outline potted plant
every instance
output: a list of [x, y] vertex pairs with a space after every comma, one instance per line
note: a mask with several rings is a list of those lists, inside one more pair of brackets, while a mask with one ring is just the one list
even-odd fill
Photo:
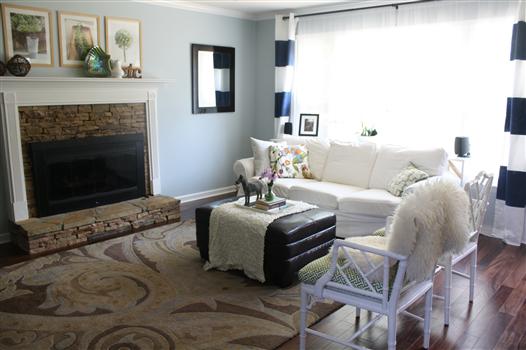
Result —
[[373, 127], [367, 127], [363, 122], [362, 124], [362, 128], [360, 136], [364, 136], [367, 137], [371, 136], [375, 136], [378, 134], [376, 129]]
[[38, 34], [43, 30], [43, 25], [42, 18], [38, 16], [22, 14], [17, 13], [12, 15], [11, 19], [13, 28], [18, 32], [26, 35], [26, 45], [28, 53], [28, 58], [36, 58], [38, 53], [39, 43], [39, 39]]
[[130, 32], [124, 29], [119, 29], [115, 34], [115, 42], [118, 46], [120, 48], [123, 50], [123, 56], [124, 62], [127, 62], [126, 55], [126, 51], [131, 45], [133, 41], [133, 40], [132, 36]]

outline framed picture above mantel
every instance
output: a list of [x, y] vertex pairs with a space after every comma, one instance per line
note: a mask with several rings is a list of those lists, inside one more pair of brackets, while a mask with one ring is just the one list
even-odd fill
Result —
[[106, 16], [105, 19], [106, 45], [106, 51], [113, 59], [117, 59], [120, 61], [122, 66], [130, 66], [142, 68], [142, 36], [141, 21], [137, 19], [118, 17], [110, 17]]
[[52, 29], [51, 25], [53, 17], [51, 11], [46, 9], [31, 7], [8, 4], [2, 4], [3, 24], [5, 52], [5, 61], [18, 54], [30, 60], [32, 66], [42, 67], [53, 66], [54, 62], [53, 53], [53, 44]]
[[302, 113], [304, 114], [300, 114], [300, 123], [298, 136], [318, 136], [319, 124], [319, 114], [312, 114]]
[[82, 67], [86, 55], [91, 48], [95, 46], [100, 46], [100, 17], [95, 15], [58, 11], [58, 32], [59, 38], [60, 66], [69, 67]]

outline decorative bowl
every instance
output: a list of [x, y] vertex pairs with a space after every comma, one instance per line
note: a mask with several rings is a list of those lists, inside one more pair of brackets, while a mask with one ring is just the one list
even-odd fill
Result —
[[106, 54], [102, 48], [95, 46], [89, 50], [85, 58], [84, 63], [84, 71], [86, 76], [93, 77], [109, 77], [111, 74], [111, 70], [109, 62], [110, 55]]
[[29, 72], [31, 68], [31, 66], [30, 61], [26, 58], [22, 56], [17, 54], [12, 57], [7, 63], [6, 69], [14, 76], [21, 77], [26, 76]]

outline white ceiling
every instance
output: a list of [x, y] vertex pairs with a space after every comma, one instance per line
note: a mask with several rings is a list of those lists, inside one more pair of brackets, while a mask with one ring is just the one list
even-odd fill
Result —
[[295, 12], [307, 11], [309, 8], [318, 10], [326, 7], [343, 6], [353, 6], [369, 2], [375, 2], [375, 0], [293, 0], [286, 1], [270, 0], [134, 0], [136, 1], [145, 2], [158, 5], [173, 7], [197, 11], [250, 19], [258, 19], [271, 18], [274, 14], [295, 10]]
[[282, 1], [274, 0], [227, 0], [229, 1], [221, 0], [181, 0], [181, 1], [198, 4], [212, 6], [232, 10], [244, 12], [248, 14], [257, 15], [265, 13], [276, 12], [293, 9], [318, 6], [329, 5], [336, 3], [350, 2], [349, 1], [337, 0], [327, 0], [323, 1], [305, 0]]

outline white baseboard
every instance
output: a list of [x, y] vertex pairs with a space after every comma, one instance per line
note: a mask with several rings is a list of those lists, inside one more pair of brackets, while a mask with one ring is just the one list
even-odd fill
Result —
[[175, 197], [178, 199], [184, 204], [185, 203], [217, 196], [226, 194], [231, 193], [236, 191], [236, 186], [232, 185], [226, 187], [214, 189], [206, 191], [177, 196]]
[[10, 233], [6, 232], [7, 233], [0, 233], [0, 244], [8, 243], [11, 242], [11, 238]]

